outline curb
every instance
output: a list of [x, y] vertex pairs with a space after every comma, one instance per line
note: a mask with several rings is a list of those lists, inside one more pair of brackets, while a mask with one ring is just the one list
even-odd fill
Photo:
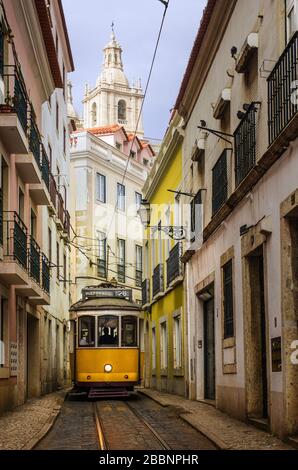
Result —
[[65, 391], [63, 399], [61, 405], [56, 405], [53, 409], [50, 415], [47, 419], [45, 423], [42, 427], [21, 449], [22, 450], [33, 450], [40, 441], [47, 435], [54, 425], [61, 411], [62, 407], [63, 404], [67, 395], [67, 391]]
[[[194, 429], [199, 432], [212, 442], [218, 449], [223, 450], [231, 450], [232, 448], [223, 440], [214, 433], [204, 426], [204, 425], [193, 422], [192, 417], [193, 413], [186, 411], [179, 414], [179, 417], [189, 424]], [[171, 406], [166, 401], [153, 395], [153, 394], [149, 393], [145, 390], [138, 390], [138, 392], [151, 399], [163, 407]]]

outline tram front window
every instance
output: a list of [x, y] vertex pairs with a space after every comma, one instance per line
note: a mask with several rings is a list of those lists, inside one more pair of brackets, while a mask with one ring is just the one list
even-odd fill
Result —
[[119, 320], [117, 316], [102, 316], [98, 318], [98, 346], [118, 346], [118, 326]]
[[121, 318], [122, 324], [122, 347], [137, 347], [137, 318], [132, 316], [125, 316]]
[[95, 345], [95, 318], [93, 317], [80, 317], [79, 320], [79, 346], [82, 347], [94, 347]]

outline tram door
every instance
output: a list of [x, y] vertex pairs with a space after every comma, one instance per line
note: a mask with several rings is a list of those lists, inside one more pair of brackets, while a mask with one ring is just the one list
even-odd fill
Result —
[[214, 298], [204, 302], [204, 385], [204, 391], [205, 399], [215, 400], [215, 345], [214, 322]]

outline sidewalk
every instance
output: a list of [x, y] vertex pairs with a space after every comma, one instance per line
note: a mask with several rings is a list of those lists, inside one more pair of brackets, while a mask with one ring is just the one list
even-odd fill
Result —
[[50, 429], [59, 413], [67, 391], [62, 391], [56, 392], [37, 399], [33, 399], [21, 406], [0, 416], [0, 450], [31, 450], [36, 444]]
[[232, 418], [216, 409], [212, 406], [204, 403], [189, 400], [179, 396], [153, 390], [149, 389], [138, 389], [138, 392], [144, 394], [163, 406], [171, 406], [179, 409], [180, 417], [212, 441], [215, 445], [221, 449], [246, 450], [293, 450], [293, 448], [284, 443], [280, 440], [267, 433], [247, 424]]

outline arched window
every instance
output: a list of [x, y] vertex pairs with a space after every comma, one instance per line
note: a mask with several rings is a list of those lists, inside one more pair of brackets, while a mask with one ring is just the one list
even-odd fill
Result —
[[126, 121], [126, 102], [124, 100], [120, 100], [118, 103], [118, 120], [121, 124], [122, 121]]
[[96, 126], [97, 120], [97, 107], [96, 103], [93, 103], [92, 105], [91, 116], [91, 120], [92, 126]]

